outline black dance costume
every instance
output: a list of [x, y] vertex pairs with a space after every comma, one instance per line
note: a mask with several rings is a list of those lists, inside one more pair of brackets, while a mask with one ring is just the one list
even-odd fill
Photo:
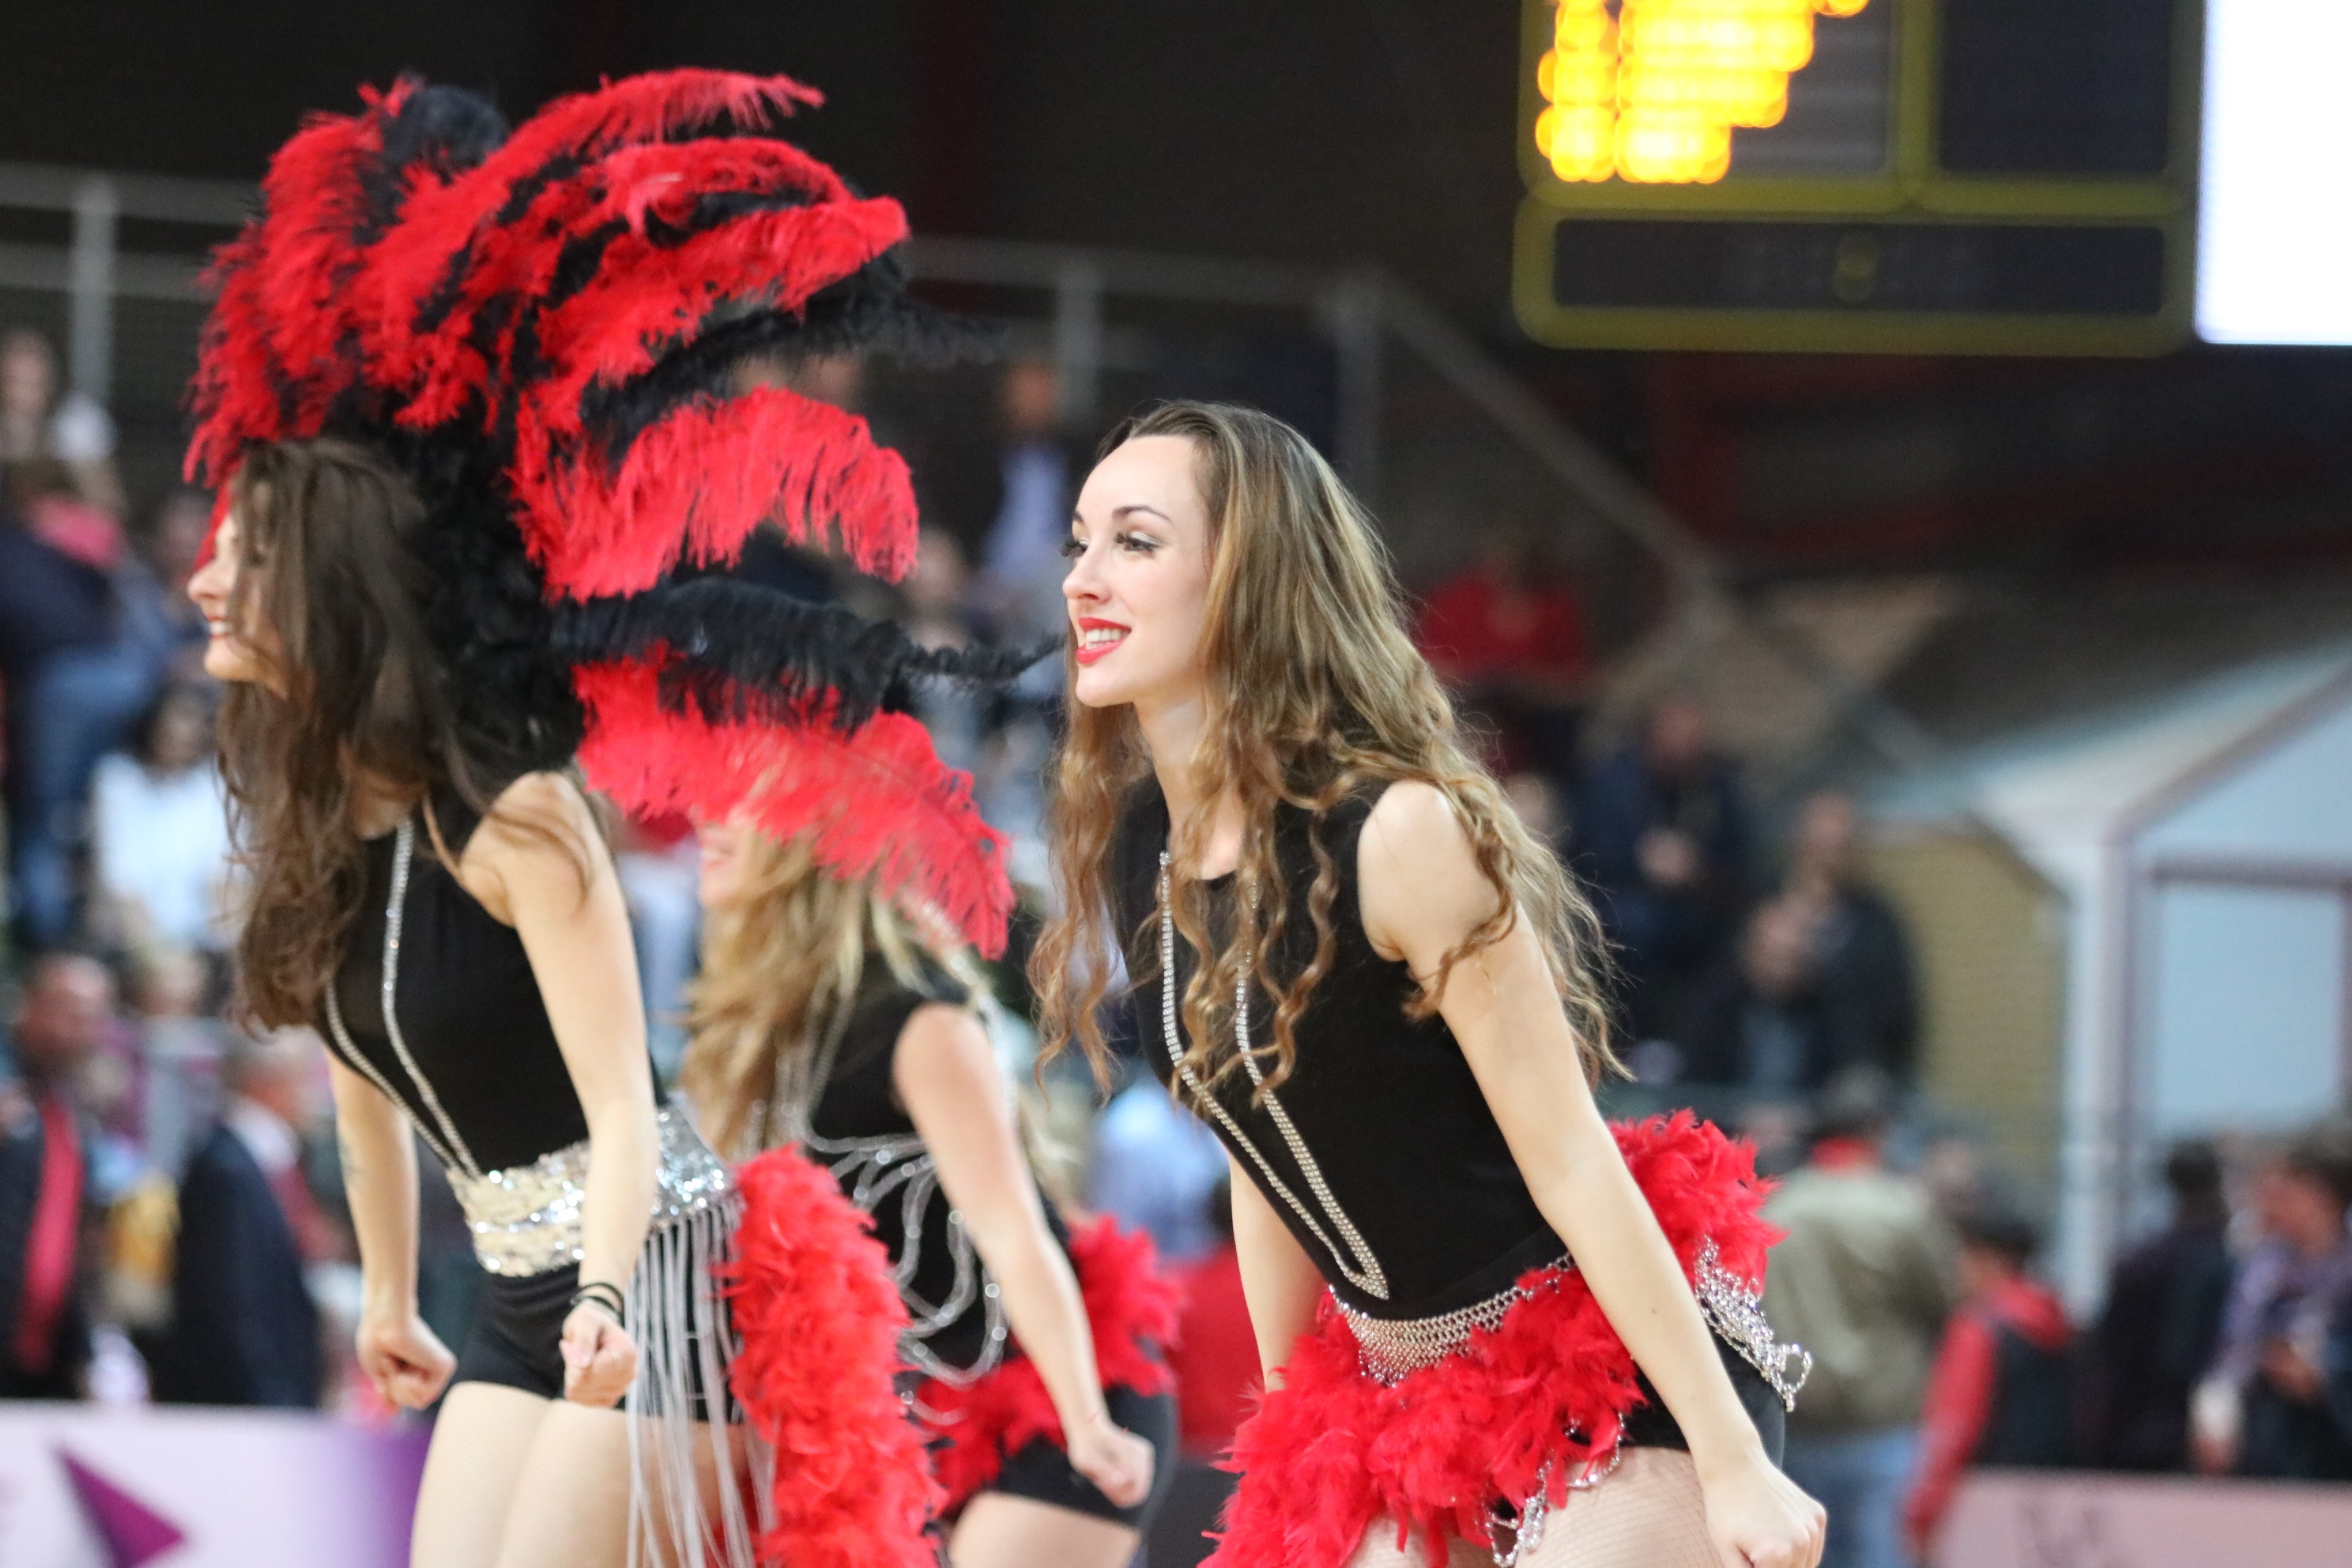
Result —
[[[1024, 1357], [1009, 1335], [1001, 1294], [939, 1183], [935, 1164], [893, 1087], [898, 1042], [914, 1013], [927, 1004], [970, 1005], [969, 990], [933, 962], [923, 960], [917, 987], [901, 983], [880, 956], [869, 951], [859, 993], [809, 1069], [810, 1086], [782, 1090], [811, 1104], [797, 1138], [805, 1154], [831, 1167], [849, 1199], [866, 1213], [889, 1254], [910, 1319], [900, 1353], [919, 1379], [911, 1401], [924, 1413], [924, 1389], [966, 1390]], [[1154, 1493], [1133, 1508], [1120, 1508], [1071, 1467], [1062, 1445], [1038, 1436], [1004, 1454], [989, 1489], [1143, 1529], [1172, 1472], [1176, 1424], [1173, 1396], [1111, 1381], [1106, 1371], [1105, 1399], [1114, 1421], [1151, 1443], [1156, 1456]], [[1045, 1205], [1047, 1226], [1066, 1256], [1074, 1252], [1072, 1234], [1049, 1200]], [[952, 1465], [945, 1465], [951, 1510], [962, 1504]], [[938, 1433], [942, 1442], [959, 1442], [965, 1436], [950, 1425]], [[1077, 1265], [1084, 1273], [1086, 1247], [1079, 1245]], [[1108, 1368], [1112, 1347], [1097, 1346]]]
[[[1319, 1270], [1362, 1375], [1387, 1388], [1459, 1356], [1475, 1331], [1496, 1330], [1517, 1303], [1571, 1269], [1565, 1246], [1538, 1209], [1467, 1061], [1443, 1018], [1406, 1016], [1417, 990], [1408, 965], [1375, 952], [1364, 931], [1358, 895], [1358, 841], [1379, 793], [1373, 790], [1314, 816], [1287, 804], [1277, 808], [1276, 843], [1291, 904], [1272, 967], [1277, 977], [1297, 973], [1312, 957], [1316, 937], [1307, 902], [1317, 869], [1309, 832], [1317, 829], [1339, 884], [1328, 913], [1336, 957], [1295, 1028], [1296, 1067], [1277, 1090], [1258, 1095], [1256, 1068], [1227, 1078], [1205, 1107], [1187, 1093]], [[1128, 960], [1145, 1056], [1164, 1083], [1176, 1079], [1184, 1049], [1180, 999], [1197, 965], [1165, 912], [1165, 854], [1171, 821], [1158, 784], [1147, 778], [1130, 796], [1108, 862], [1118, 931], [1130, 935]], [[1735, 1387], [1777, 1460], [1791, 1385], [1752, 1300], [1724, 1280], [1710, 1242], [1696, 1273], [1701, 1298]], [[1605, 1468], [1618, 1446], [1686, 1447], [1679, 1428], [1643, 1379], [1615, 1435], [1594, 1443], [1593, 1468]], [[1206, 883], [1212, 930], [1231, 930], [1234, 877]], [[1255, 989], [1244, 1002], [1255, 1042], [1268, 1041], [1274, 1001]], [[1517, 1509], [1526, 1494], [1502, 1494], [1496, 1501]]]
[[[324, 1032], [336, 1057], [400, 1106], [443, 1165], [464, 1209], [487, 1279], [485, 1297], [452, 1381], [496, 1384], [551, 1399], [564, 1392], [560, 1335], [579, 1276], [581, 1202], [587, 1167], [587, 1124], [519, 933], [486, 910], [433, 851], [420, 815], [365, 845], [368, 881], [362, 911], [325, 1005]], [[661, 1162], [653, 1246], [665, 1227], [723, 1209], [731, 1189], [724, 1168], [680, 1116], [660, 1110]], [[446, 791], [432, 808], [449, 856], [461, 857], [479, 817]], [[645, 1313], [633, 1310], [629, 1328], [642, 1336]], [[702, 1380], [694, 1356], [688, 1380], [698, 1394]]]

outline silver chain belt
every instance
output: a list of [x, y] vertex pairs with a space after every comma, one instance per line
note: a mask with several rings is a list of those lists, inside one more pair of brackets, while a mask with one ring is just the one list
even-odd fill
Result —
[[[1334, 1295], [1333, 1300], [1354, 1338], [1362, 1373], [1390, 1388], [1465, 1349], [1474, 1332], [1497, 1330], [1514, 1307], [1535, 1293], [1517, 1282], [1496, 1295], [1442, 1314], [1419, 1319], [1383, 1319], [1362, 1313]], [[1762, 1311], [1759, 1294], [1721, 1265], [1719, 1250], [1711, 1239], [1703, 1245], [1695, 1270], [1694, 1291], [1709, 1328], [1761, 1375], [1790, 1412], [1811, 1369], [1813, 1358], [1800, 1344], [1780, 1344]], [[1573, 1260], [1565, 1255], [1549, 1268], [1557, 1273], [1573, 1269]]]
[[[529, 1277], [582, 1260], [590, 1142], [583, 1140], [525, 1165], [476, 1175], [452, 1168], [447, 1178], [465, 1214], [478, 1258], [486, 1271], [499, 1276]], [[666, 1107], [656, 1115], [659, 1152], [656, 1191], [651, 1212], [655, 1231], [724, 1202], [734, 1186], [727, 1168], [681, 1113]]]

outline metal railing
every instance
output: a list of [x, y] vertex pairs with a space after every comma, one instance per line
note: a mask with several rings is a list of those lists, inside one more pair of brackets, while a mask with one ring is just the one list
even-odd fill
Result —
[[[1654, 560], [1671, 586], [1669, 615], [1682, 639], [1696, 645], [1706, 626], [1735, 623], [1760, 639], [1822, 695], [1846, 728], [1890, 762], [1907, 770], [1940, 761], [1941, 746], [1906, 716], [1771, 618], [1751, 614], [1729, 590], [1724, 563], [1666, 507], [1552, 409], [1486, 348], [1409, 288], [1376, 268], [1334, 270], [1271, 263], [991, 239], [921, 236], [906, 247], [910, 271], [920, 280], [1041, 293], [1066, 415], [1082, 426], [1096, 416], [1105, 360], [1107, 305], [1112, 298], [1299, 311], [1328, 340], [1334, 370], [1333, 458], [1352, 486], [1376, 505], [1381, 481], [1383, 388], [1391, 343], [1406, 350], [1569, 494], [1585, 513]], [[71, 233], [65, 246], [0, 244], [0, 287], [60, 292], [68, 299], [68, 375], [72, 387], [105, 403], [114, 384], [113, 303], [120, 299], [196, 302], [201, 258], [190, 252], [127, 248], [120, 242], [122, 219], [230, 231], [250, 212], [255, 191], [241, 184], [0, 162], [0, 207], [68, 215]]]

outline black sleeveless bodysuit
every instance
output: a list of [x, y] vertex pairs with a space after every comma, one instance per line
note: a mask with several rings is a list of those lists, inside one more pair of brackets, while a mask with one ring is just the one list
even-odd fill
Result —
[[[397, 868], [399, 829], [366, 842], [367, 890], [332, 991], [351, 1052], [339, 1044], [331, 1016], [321, 1016], [320, 1031], [336, 1058], [396, 1100], [443, 1165], [461, 1175], [523, 1167], [587, 1138], [587, 1125], [519, 932], [494, 918], [440, 862], [420, 811], [410, 818], [411, 857], [401, 897], [395, 1005], [400, 1041], [387, 1030], [383, 986], [388, 919]], [[479, 1303], [459, 1353], [451, 1383], [485, 1382], [553, 1400], [563, 1393], [561, 1331], [579, 1277], [577, 1264], [521, 1276], [484, 1272]], [[460, 857], [480, 820], [461, 800], [446, 792], [434, 797], [433, 814], [451, 858]]]
[[[922, 958], [915, 987], [901, 983], [879, 955], [869, 951], [863, 978], [824, 1083], [817, 1089], [809, 1130], [825, 1145], [881, 1139], [913, 1142], [919, 1136], [913, 1122], [898, 1100], [893, 1078], [898, 1040], [916, 1010], [928, 1004], [969, 1005], [969, 989], [936, 963]], [[926, 1183], [910, 1229], [905, 1187], [888, 1193], [867, 1208], [875, 1233], [897, 1267], [914, 1250], [916, 1262], [905, 1288], [919, 1301], [945, 1306], [955, 1292], [957, 1270], [952, 1208], [943, 1190]], [[923, 1338], [926, 1348], [949, 1368], [966, 1373], [981, 1363], [988, 1349], [991, 1285], [981, 1273], [982, 1286], [960, 1311]], [[873, 1178], [845, 1165], [838, 1171], [845, 1193], [856, 1202], [858, 1184]], [[1066, 1249], [1066, 1234], [1050, 1202], [1045, 1206], [1048, 1224]], [[813, 1144], [811, 1153], [822, 1163], [836, 1163], [842, 1157]], [[890, 1158], [903, 1163], [909, 1155], [895, 1152]]]
[[[1557, 1262], [1567, 1251], [1536, 1205], [1467, 1062], [1442, 1018], [1407, 1018], [1414, 986], [1407, 964], [1381, 958], [1365, 936], [1357, 898], [1356, 847], [1373, 801], [1359, 797], [1325, 813], [1319, 832], [1339, 881], [1329, 916], [1338, 952], [1296, 1029], [1297, 1068], [1276, 1095], [1299, 1141], [1295, 1146], [1266, 1104], [1253, 1105], [1247, 1077], [1228, 1079], [1216, 1099], [1233, 1126], [1212, 1115], [1211, 1125], [1265, 1188], [1261, 1156], [1297, 1205], [1269, 1190], [1267, 1199], [1345, 1304], [1375, 1318], [1430, 1317], [1495, 1296], [1527, 1269]], [[1119, 929], [1130, 938], [1128, 957], [1145, 1058], [1164, 1083], [1174, 1071], [1164, 1040], [1157, 916], [1158, 858], [1169, 837], [1165, 804], [1154, 781], [1137, 788], [1113, 847], [1114, 889]], [[1280, 807], [1276, 845], [1293, 902], [1274, 973], [1294, 974], [1312, 959], [1315, 937], [1306, 901], [1315, 876], [1307, 812]], [[1250, 1006], [1253, 1037], [1270, 1040], [1275, 1000], [1259, 993]], [[1179, 939], [1177, 998], [1195, 970], [1192, 950]], [[1297, 1152], [1307, 1149], [1333, 1203], [1320, 1203]], [[1233, 896], [1231, 877], [1211, 883], [1212, 909]], [[1346, 1238], [1350, 1227], [1361, 1239], [1368, 1260]]]
[[[857, 1203], [860, 1184], [875, 1184], [890, 1167], [874, 1160], [878, 1152], [895, 1163], [925, 1153], [913, 1121], [898, 1100], [893, 1076], [898, 1042], [913, 1013], [929, 1003], [968, 1005], [971, 992], [938, 963], [921, 958], [916, 986], [904, 984], [877, 953], [868, 951], [861, 985], [840, 1036], [825, 1081], [814, 1089], [805, 1153], [835, 1169], [846, 1195]], [[1044, 1436], [1004, 1457], [990, 1489], [1143, 1529], [1173, 1475], [1176, 1417], [1173, 1396], [1112, 1385], [1104, 1392], [1113, 1420], [1152, 1444], [1156, 1458], [1154, 1492], [1141, 1503], [1122, 1509], [1075, 1470], [1060, 1445]], [[957, 1289], [956, 1217], [944, 1190], [925, 1184], [910, 1227], [904, 1186], [863, 1207], [895, 1266], [903, 1268], [910, 1244], [916, 1248], [914, 1268], [906, 1281], [911, 1312], [949, 1304]], [[979, 1288], [962, 1309], [920, 1339], [923, 1352], [961, 1375], [984, 1365], [992, 1336], [1004, 1331], [1001, 1304], [990, 1294], [997, 1289], [973, 1256]], [[1042, 1204], [1049, 1230], [1066, 1255], [1071, 1238], [1062, 1217], [1049, 1198]], [[1020, 1353], [1008, 1334], [1000, 1345], [1005, 1358]], [[844, 1150], [854, 1142], [866, 1146], [865, 1159]]]
[[[586, 1123], [520, 935], [484, 909], [439, 860], [420, 814], [413, 818], [413, 849], [401, 913], [396, 1004], [400, 1036], [415, 1070], [404, 1064], [385, 1026], [382, 984], [397, 832], [366, 841], [367, 892], [333, 985], [343, 1026], [361, 1059], [344, 1063], [394, 1094], [445, 1165], [487, 1172], [523, 1165], [587, 1137]], [[451, 858], [461, 857], [479, 819], [453, 795], [436, 798], [433, 813]], [[320, 1031], [341, 1058], [334, 1031], [322, 1016]]]
[[[1343, 1304], [1371, 1318], [1419, 1320], [1494, 1298], [1528, 1270], [1560, 1261], [1568, 1248], [1539, 1212], [1466, 1059], [1443, 1018], [1410, 1019], [1404, 1010], [1416, 991], [1407, 963], [1381, 957], [1364, 932], [1358, 895], [1357, 846], [1378, 792], [1347, 799], [1320, 816], [1279, 805], [1275, 845], [1292, 902], [1272, 970], [1278, 979], [1299, 973], [1312, 958], [1316, 938], [1307, 902], [1316, 874], [1312, 832], [1330, 857], [1339, 885], [1328, 916], [1338, 951], [1295, 1029], [1296, 1068], [1269, 1100], [1253, 1104], [1250, 1079], [1238, 1073], [1221, 1085], [1206, 1118]], [[1169, 813], [1157, 782], [1148, 777], [1132, 791], [1110, 851], [1111, 890], [1127, 955], [1144, 1057], [1164, 1084], [1175, 1076], [1163, 1021], [1158, 910], [1159, 856], [1169, 841]], [[1717, 1346], [1741, 1399], [1777, 1458], [1786, 1411], [1764, 1378], [1719, 1339]], [[1685, 1447], [1679, 1428], [1654, 1395], [1628, 1420], [1628, 1444]], [[1276, 1000], [1259, 991], [1250, 1000], [1252, 1037], [1268, 1042]], [[1209, 882], [1211, 919], [1223, 916], [1234, 894], [1231, 876]], [[1197, 967], [1180, 934], [1175, 955], [1177, 1000]], [[1188, 1045], [1180, 1011], [1176, 1023], [1179, 1047]]]

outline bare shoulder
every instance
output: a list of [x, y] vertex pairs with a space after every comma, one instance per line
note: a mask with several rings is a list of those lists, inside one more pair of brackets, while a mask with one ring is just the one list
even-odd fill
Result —
[[594, 878], [610, 859], [593, 808], [573, 780], [560, 773], [541, 772], [523, 775], [506, 787], [475, 832], [460, 858], [458, 879], [493, 914], [510, 922], [514, 896], [531, 889], [562, 885], [576, 895], [584, 877]]
[[976, 1012], [968, 1005], [936, 1000], [916, 1007], [902, 1026], [898, 1042], [897, 1061], [916, 1070], [960, 1060], [982, 1060], [993, 1064], [993, 1048]]
[[1453, 803], [1437, 785], [1416, 779], [1392, 783], [1370, 812], [1358, 848], [1360, 900], [1367, 936], [1384, 956], [1414, 959], [1432, 950], [1442, 953], [1486, 920], [1496, 906], [1494, 888], [1479, 870], [1469, 837]]
[[915, 1008], [900, 1029], [892, 1065], [892, 1082], [900, 1100], [919, 1121], [962, 1105], [990, 1103], [1002, 1092], [992, 1044], [976, 1012], [969, 1006], [947, 1002], [930, 1002]]

